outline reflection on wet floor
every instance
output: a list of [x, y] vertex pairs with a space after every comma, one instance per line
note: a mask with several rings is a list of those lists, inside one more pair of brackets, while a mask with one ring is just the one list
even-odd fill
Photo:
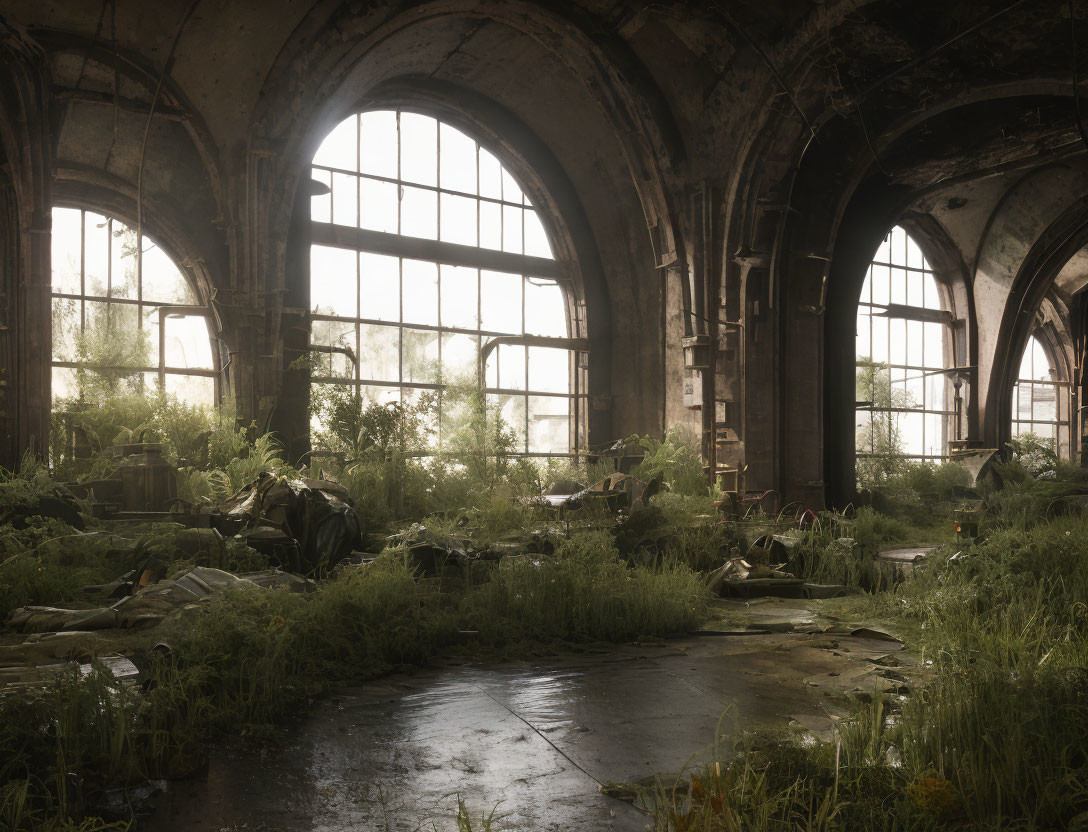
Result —
[[688, 638], [661, 646], [622, 647], [607, 655], [476, 667], [463, 666], [385, 679], [344, 691], [317, 704], [314, 715], [289, 733], [286, 747], [264, 759], [225, 752], [212, 761], [206, 780], [176, 784], [141, 830], [229, 829], [246, 830], [407, 830], [454, 829], [459, 795], [477, 817], [494, 809], [496, 830], [642, 830], [648, 820], [635, 807], [598, 793], [599, 784], [631, 781], [678, 770], [713, 753], [714, 729], [726, 708], [731, 710], [722, 730], [759, 723], [784, 724], [789, 713], [824, 714], [822, 692], [805, 678], [836, 676], [849, 659], [806, 644], [807, 635], [774, 634], [758, 636]]

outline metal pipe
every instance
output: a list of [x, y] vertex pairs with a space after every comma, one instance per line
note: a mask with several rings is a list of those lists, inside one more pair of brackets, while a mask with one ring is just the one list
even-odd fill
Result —
[[585, 352], [589, 351], [589, 338], [566, 338], [534, 335], [508, 336], [494, 336], [482, 346], [480, 351], [478, 377], [480, 386], [485, 387], [486, 367], [487, 359], [496, 348], [501, 345], [554, 348]]

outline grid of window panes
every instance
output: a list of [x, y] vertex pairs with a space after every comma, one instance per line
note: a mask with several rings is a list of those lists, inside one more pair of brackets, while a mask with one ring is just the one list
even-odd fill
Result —
[[[349, 384], [372, 402], [411, 401], [423, 391], [440, 391], [447, 383], [477, 379], [479, 349], [492, 337], [507, 335], [569, 336], [567, 294], [554, 279], [382, 253], [380, 240], [367, 250], [319, 244], [311, 245], [311, 343], [314, 363], [311, 384]], [[347, 118], [329, 134], [314, 157], [312, 176], [329, 187], [328, 193], [312, 197], [312, 221], [551, 260], [551, 247], [535, 210], [507, 170], [479, 142], [435, 118], [405, 111], [369, 111]], [[585, 398], [583, 372], [574, 366], [574, 354], [562, 348], [500, 345], [488, 358], [485, 381], [488, 400], [517, 435], [521, 453], [564, 456], [577, 446], [575, 402]], [[435, 441], [441, 443], [447, 416], [441, 400]]]
[[89, 210], [55, 207], [52, 212], [52, 383], [54, 401], [79, 398], [78, 369], [91, 370], [118, 380], [120, 391], [148, 390], [160, 385], [181, 400], [193, 404], [215, 404], [217, 372], [206, 313], [190, 309], [171, 308], [197, 305], [196, 293], [171, 259], [145, 234], [142, 238], [142, 269], [137, 266], [136, 230], [115, 219]]
[[[901, 455], [918, 460], [939, 460], [947, 455], [947, 444], [952, 418], [949, 374], [939, 372], [947, 368], [947, 325], [931, 320], [921, 310], [942, 310], [942, 303], [933, 271], [916, 243], [901, 226], [893, 227], [881, 244], [869, 268], [858, 304], [856, 350], [859, 378], [865, 370], [861, 365], [871, 361], [877, 364], [869, 390], [858, 389], [859, 400], [871, 402], [857, 411], [857, 456], [867, 456], [893, 446]], [[881, 314], [891, 304], [905, 307], [900, 318]], [[911, 309], [920, 310], [918, 317], [911, 317]]]
[[1051, 361], [1042, 343], [1033, 335], [1025, 348], [1016, 383], [1012, 392], [1012, 435], [1017, 436], [1029, 433], [1050, 441], [1059, 453], [1066, 446], [1068, 438], [1068, 426], [1064, 420], [1066, 387], [1059, 379]]

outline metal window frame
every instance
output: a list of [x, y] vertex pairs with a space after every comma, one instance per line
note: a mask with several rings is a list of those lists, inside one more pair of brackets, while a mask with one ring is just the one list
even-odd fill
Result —
[[[218, 379], [220, 375], [217, 340], [212, 334], [213, 312], [206, 306], [155, 301], [144, 298], [142, 259], [145, 241], [150, 240], [146, 234], [141, 234], [137, 240], [136, 298], [112, 297], [113, 266], [115, 237], [113, 232], [115, 223], [135, 233], [135, 228], [111, 215], [91, 208], [62, 205], [54, 207], [80, 212], [80, 294], [51, 291], [51, 308], [54, 300], [72, 300], [78, 302], [80, 311], [79, 320], [80, 334], [87, 328], [86, 303], [101, 303], [110, 306], [136, 306], [138, 331], [144, 329], [144, 310], [159, 310], [160, 314], [157, 350], [158, 360], [155, 366], [116, 366], [50, 359], [51, 368], [96, 370], [139, 374], [139, 387], [143, 389], [145, 375], [155, 373], [160, 390], [164, 390], [167, 375]], [[167, 309], [184, 310], [187, 317], [203, 317], [207, 328], [213, 367], [209, 368], [186, 368], [167, 365], [165, 351], [165, 322], [167, 315], [162, 313]], [[106, 256], [106, 295], [89, 294], [87, 284], [87, 241], [86, 226], [88, 212], [105, 218], [107, 239]], [[168, 258], [191, 293], [200, 296], [197, 290], [167, 253]], [[217, 382], [213, 387], [213, 405], [218, 406], [221, 400], [221, 392]]]
[[[1039, 425], [1053, 426], [1054, 430], [1055, 452], [1060, 454], [1061, 450], [1063, 430], [1071, 433], [1072, 428], [1068, 420], [1061, 417], [1062, 411], [1068, 412], [1071, 408], [1070, 398], [1072, 383], [1066, 380], [1056, 379], [1018, 378], [1014, 382], [1011, 393], [1013, 407], [1011, 409], [1013, 415], [1010, 421], [1011, 432], [1014, 436], [1019, 435], [1018, 430], [1027, 425], [1027, 432], [1036, 433], [1032, 426]], [[1054, 389], [1054, 408], [1055, 418], [1051, 420], [1035, 417], [1036, 399], [1034, 387], [1048, 387]], [[1036, 334], [1032, 334], [1024, 350], [1029, 356], [1031, 375], [1035, 375], [1035, 353], [1032, 344], [1037, 343], [1047, 357], [1048, 369], [1054, 369], [1057, 362], [1053, 362], [1043, 341]], [[1030, 385], [1032, 390], [1029, 400], [1029, 419], [1019, 418], [1021, 391], [1025, 385]]]
[[[950, 369], [947, 365], [949, 333], [955, 321], [952, 313], [944, 307], [943, 296], [938, 292], [939, 309], [905, 303], [892, 302], [893, 269], [902, 270], [907, 280], [915, 278], [923, 282], [921, 293], [924, 302], [925, 295], [924, 282], [927, 277], [936, 281], [936, 275], [923, 254], [923, 267], [907, 266], [910, 241], [921, 250], [906, 229], [896, 225], [886, 234], [890, 255], [888, 260], [871, 260], [866, 278], [869, 289], [868, 299], [859, 299], [856, 317], [865, 316], [868, 328], [870, 361], [874, 339], [873, 317], [885, 317], [889, 323], [886, 334], [886, 354], [889, 360], [881, 363], [892, 373], [902, 371], [906, 378], [890, 380], [893, 386], [917, 379], [908, 374], [912, 372], [921, 372], [923, 377]], [[915, 321], [923, 324], [932, 323], [943, 326], [942, 351], [939, 366], [929, 364], [926, 359], [925, 338], [923, 333], [922, 354], [922, 365], [907, 363], [892, 363], [892, 320]], [[947, 406], [948, 393], [946, 381], [945, 402], [939, 407], [929, 405], [927, 387], [923, 382], [921, 407], [899, 408], [856, 407], [854, 411], [868, 411], [870, 415], [869, 428], [871, 432], [875, 430], [872, 414], [915, 413], [923, 415], [921, 446], [927, 448], [926, 416], [937, 416], [941, 418], [942, 426], [941, 454], [899, 454], [906, 459], [943, 460], [948, 458], [949, 421], [956, 413]], [[887, 268], [887, 303], [873, 302], [873, 266]], [[898, 252], [892, 250], [897, 228], [902, 234], [901, 263], [896, 263]], [[904, 329], [902, 345], [903, 355], [909, 355], [911, 340], [908, 327]], [[875, 454], [855, 451], [857, 458], [871, 458]], [[875, 446], [875, 434], [871, 434], [870, 447]], [[913, 294], [908, 287], [907, 300]], [[889, 420], [889, 432], [893, 424]]]
[[[495, 352], [495, 385], [484, 387], [485, 395], [521, 397], [524, 414], [520, 455], [543, 457], [578, 457], [578, 441], [584, 434], [582, 423], [588, 412], [585, 362], [577, 354], [588, 350], [588, 342], [579, 338], [581, 350], [572, 350], [567, 343], [577, 322], [573, 318], [569, 283], [560, 261], [525, 254], [525, 211], [538, 212], [519, 185], [520, 201], [506, 199], [504, 180], [500, 186], [502, 198], [481, 196], [481, 153], [486, 152], [498, 160], [477, 138], [433, 116], [436, 126], [434, 186], [404, 180], [401, 115], [413, 111], [396, 107], [396, 178], [361, 172], [362, 115], [370, 110], [355, 112], [356, 171], [328, 165], [311, 164], [311, 175], [323, 173], [329, 177], [328, 222], [311, 219], [311, 246], [325, 246], [398, 258], [399, 321], [363, 318], [360, 259], [355, 257], [356, 314], [354, 318], [311, 312], [311, 334], [315, 321], [333, 321], [352, 325], [357, 356], [361, 354], [362, 326], [396, 327], [398, 335], [397, 381], [364, 378], [356, 359], [352, 378], [312, 374], [310, 383], [351, 385], [359, 394], [364, 386], [406, 390], [433, 390], [439, 395], [438, 442], [442, 444], [445, 414], [441, 402], [444, 382], [404, 382], [405, 331], [417, 330], [437, 333], [438, 365], [442, 366], [443, 334], [475, 336], [482, 352], [485, 338], [507, 338], [513, 334], [524, 336], [526, 328], [527, 283], [542, 278], [557, 286], [564, 296], [564, 314], [567, 338], [554, 338], [568, 349], [568, 392], [543, 391], [531, 389], [530, 344], [524, 347], [525, 390], [499, 386], [502, 356]], [[521, 279], [521, 319], [517, 334], [482, 329], [483, 294], [482, 271], [500, 272]], [[476, 270], [476, 328], [453, 327], [442, 324], [442, 266], [460, 266]], [[531, 397], [565, 398], [569, 403], [566, 417], [568, 421], [567, 452], [530, 451], [530, 401]], [[404, 321], [404, 263], [408, 259], [436, 264], [437, 324], [417, 324]], [[459, 130], [475, 143], [476, 195], [442, 186], [442, 125]], [[361, 183], [365, 179], [393, 184], [398, 190], [395, 233], [362, 229]], [[476, 201], [476, 246], [442, 241], [442, 198], [444, 194]], [[426, 190], [436, 193], [435, 240], [409, 236], [403, 233], [402, 208], [405, 187]], [[520, 254], [482, 247], [481, 208], [484, 204], [499, 205], [499, 244], [506, 244], [506, 207], [520, 210]], [[355, 177], [355, 227], [335, 224], [336, 175]], [[311, 348], [324, 352], [338, 351], [333, 346], [312, 344]], [[500, 160], [500, 170], [513, 177]]]

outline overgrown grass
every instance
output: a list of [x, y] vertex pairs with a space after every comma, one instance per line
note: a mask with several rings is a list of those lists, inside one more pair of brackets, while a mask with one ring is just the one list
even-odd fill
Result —
[[0, 623], [12, 610], [28, 604], [66, 604], [76, 606], [98, 606], [104, 602], [105, 594], [88, 595], [82, 591], [84, 587], [105, 584], [144, 564], [153, 556], [173, 574], [201, 565], [237, 572], [255, 571], [269, 567], [268, 559], [234, 538], [196, 545], [192, 543], [194, 533], [176, 524], [155, 524], [143, 529], [130, 530], [125, 536], [102, 529], [79, 531], [60, 520], [31, 515], [22, 529], [10, 525], [0, 526]]
[[255, 588], [225, 592], [170, 623], [156, 634], [172, 646], [170, 662], [157, 660], [147, 669], [153, 684], [146, 695], [110, 692], [106, 677], [63, 678], [36, 698], [0, 697], [0, 753], [5, 757], [2, 800], [18, 802], [22, 826], [29, 828], [41, 818], [70, 811], [69, 781], [78, 778], [86, 805], [94, 806], [105, 786], [186, 773], [200, 764], [206, 742], [225, 732], [261, 731], [267, 724], [298, 713], [303, 703], [339, 682], [363, 680], [401, 667], [423, 665], [447, 649], [502, 655], [508, 649], [668, 635], [696, 627], [705, 611], [705, 590], [699, 577], [683, 566], [629, 569], [619, 558], [607, 532], [576, 533], [561, 543], [554, 557], [517, 561], [495, 571], [490, 581], [461, 593], [441, 592], [439, 581], [418, 578], [402, 553], [391, 549], [369, 566], [347, 568], [310, 595]]
[[863, 602], [868, 610], [917, 634], [921, 663], [915, 692], [904, 700], [889, 696], [859, 704], [854, 716], [840, 724], [835, 743], [784, 737], [747, 738], [719, 764], [696, 773], [688, 794], [662, 788], [653, 796], [655, 830], [774, 830], [1063, 829], [1077, 814], [1088, 811], [1088, 653], [1088, 570], [1084, 570], [1088, 519], [1078, 514], [1035, 523], [1030, 530], [1005, 528], [953, 560], [950, 550], [939, 551], [907, 582]]

